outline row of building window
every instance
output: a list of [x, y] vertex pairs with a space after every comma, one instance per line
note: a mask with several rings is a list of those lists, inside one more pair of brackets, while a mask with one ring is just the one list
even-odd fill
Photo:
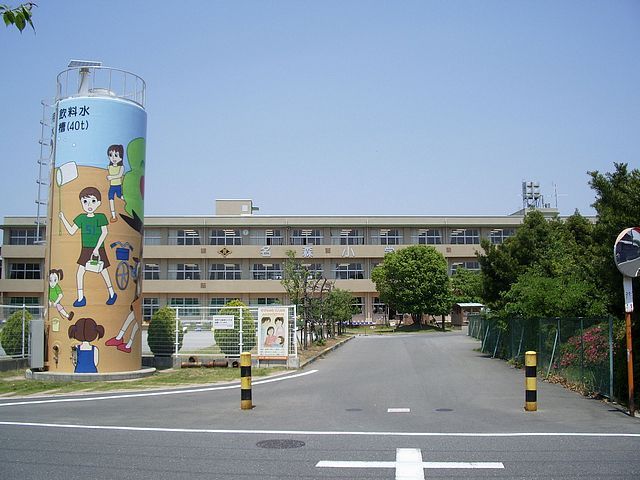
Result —
[[[272, 229], [262, 230], [258, 233], [251, 233], [247, 230], [233, 229], [210, 229], [208, 241], [208, 245], [286, 245], [282, 229]], [[356, 228], [331, 229], [330, 245], [362, 245], [366, 244], [364, 230]], [[324, 237], [322, 229], [291, 229], [287, 245], [324, 245]], [[34, 228], [10, 228], [8, 245], [34, 245], [43, 241], [44, 231], [40, 231], [38, 236]], [[378, 229], [371, 235], [370, 244], [377, 245], [400, 245], [404, 243], [404, 237], [401, 229], [384, 228]], [[203, 245], [199, 231], [192, 229], [181, 229], [169, 231], [168, 245]], [[439, 245], [444, 243], [441, 229], [428, 228], [415, 231], [411, 236], [411, 244]], [[461, 228], [450, 231], [449, 244], [480, 244], [480, 229], [469, 228]], [[490, 231], [488, 237], [492, 244], [501, 244], [516, 233], [514, 228], [497, 228]], [[144, 237], [146, 245], [163, 245], [162, 231], [158, 229], [146, 229]]]
[[[323, 231], [319, 229], [291, 229], [287, 244], [281, 229], [268, 229], [252, 235], [248, 230], [232, 229], [211, 229], [209, 233], [208, 244], [221, 246], [254, 245], [325, 245]], [[330, 245], [363, 245], [367, 243], [365, 237], [364, 230], [355, 228], [344, 228], [340, 229], [331, 229]], [[168, 245], [180, 245], [195, 246], [204, 244], [201, 239], [200, 232], [194, 229], [170, 230], [168, 240]], [[404, 244], [404, 237], [402, 229], [377, 229], [370, 239], [370, 245], [399, 245]], [[449, 244], [480, 244], [480, 229], [469, 228], [461, 228], [450, 231]], [[411, 237], [411, 244], [439, 245], [443, 244], [443, 237], [441, 229], [419, 229]], [[491, 229], [488, 237], [491, 244], [501, 244], [516, 233], [514, 228]], [[163, 245], [162, 232], [158, 229], [146, 229], [144, 243], [148, 245]]]
[[[208, 280], [242, 280], [242, 270], [240, 264], [210, 264]], [[42, 279], [41, 265], [37, 263], [9, 263], [9, 279]], [[196, 263], [178, 263], [175, 268], [168, 269], [168, 280], [202, 280], [200, 265]], [[282, 263], [272, 264], [253, 264], [250, 274], [251, 280], [281, 280], [283, 275]], [[335, 265], [332, 271], [333, 278], [342, 280], [351, 279], [365, 279], [363, 263], [340, 263]], [[161, 280], [160, 264], [155, 263], [144, 263], [144, 280]], [[324, 275], [322, 263], [305, 264], [310, 278], [318, 278]], [[475, 261], [452, 263], [451, 272], [455, 273], [456, 269], [461, 267], [471, 270], [479, 270], [479, 263]]]
[[[242, 272], [240, 264], [210, 264], [208, 280], [242, 280]], [[168, 270], [168, 280], [203, 280], [199, 264], [180, 263]], [[253, 264], [250, 274], [252, 280], [281, 280], [283, 276], [282, 264], [276, 263], [274, 264]], [[364, 279], [363, 263], [344, 263], [336, 264], [333, 271], [335, 279]], [[161, 280], [161, 273], [159, 264], [151, 263], [145, 263], [144, 270], [144, 280]], [[323, 268], [321, 263], [306, 265], [310, 278], [317, 278], [323, 276]]]
[[[237, 298], [232, 298], [220, 297], [210, 298], [208, 308], [202, 308], [199, 297], [174, 297], [169, 299], [166, 305], [177, 309], [177, 313], [179, 317], [198, 317], [215, 315], [219, 313], [219, 309], [232, 300], [237, 300]], [[153, 297], [144, 297], [142, 305], [143, 317], [143, 321], [150, 321], [153, 315], [160, 307], [160, 303], [159, 298]], [[249, 306], [263, 306], [283, 303], [281, 299], [274, 297], [264, 297], [254, 299], [249, 302]], [[353, 314], [364, 313], [364, 297], [353, 297]], [[377, 314], [381, 314], [385, 312], [385, 304], [377, 297], [373, 299], [373, 313]]]

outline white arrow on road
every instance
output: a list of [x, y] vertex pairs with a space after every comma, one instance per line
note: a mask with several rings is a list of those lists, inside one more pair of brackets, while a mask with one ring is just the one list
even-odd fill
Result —
[[423, 462], [421, 449], [414, 449], [398, 448], [396, 451], [396, 462], [362, 461], [321, 461], [317, 463], [316, 467], [325, 468], [392, 468], [396, 470], [395, 480], [424, 480], [424, 469], [503, 469], [504, 465], [500, 462]]

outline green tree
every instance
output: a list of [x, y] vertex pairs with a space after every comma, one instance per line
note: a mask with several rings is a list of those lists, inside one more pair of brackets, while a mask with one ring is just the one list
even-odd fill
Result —
[[292, 250], [286, 250], [287, 257], [284, 262], [283, 269], [283, 276], [281, 283], [287, 294], [291, 302], [301, 310], [310, 274], [309, 269], [301, 264], [296, 258], [296, 253]]
[[255, 319], [246, 304], [238, 300], [232, 300], [219, 310], [219, 315], [230, 315], [234, 316], [234, 329], [223, 329], [214, 331], [214, 337], [216, 344], [225, 355], [240, 355], [240, 319], [242, 309], [242, 350], [245, 352], [251, 351], [255, 346], [257, 341], [256, 334]]
[[325, 298], [322, 304], [322, 312], [325, 319], [333, 325], [337, 324], [339, 333], [341, 333], [343, 325], [351, 321], [353, 314], [353, 297], [350, 291], [344, 290], [337, 288], [332, 288]]
[[[286, 252], [287, 257], [284, 262], [283, 275], [281, 282], [291, 302], [295, 304], [303, 319], [303, 338], [302, 347], [307, 349], [309, 333], [313, 332], [318, 336], [324, 339], [324, 332], [325, 322], [323, 321], [322, 310], [323, 297], [331, 288], [331, 283], [325, 278], [310, 271], [308, 267], [298, 260], [293, 249]], [[330, 334], [333, 335], [333, 329], [329, 329]], [[320, 328], [316, 329], [316, 324], [320, 324]]]
[[458, 268], [451, 278], [452, 303], [479, 303], [483, 301], [482, 296], [482, 276], [481, 272], [468, 270], [464, 268]]
[[595, 283], [582, 278], [577, 274], [567, 274], [553, 277], [546, 275], [536, 269], [532, 269], [520, 277], [504, 295], [505, 305], [503, 311], [508, 316], [522, 316], [527, 318], [544, 317], [593, 317], [606, 315], [606, 302]]
[[164, 306], [157, 310], [153, 315], [148, 328], [148, 345], [153, 354], [157, 356], [170, 356], [175, 352], [176, 334], [176, 328], [178, 331], [178, 350], [182, 349], [183, 339], [183, 331], [180, 321], [176, 327], [176, 311], [168, 306]]
[[451, 304], [451, 295], [449, 282], [447, 262], [442, 254], [437, 251], [434, 247], [422, 245], [414, 245], [385, 255], [383, 262], [373, 269], [372, 278], [380, 295], [382, 301], [399, 312], [408, 313], [412, 315], [415, 324], [419, 325], [423, 314], [435, 315], [445, 315], [450, 312]]
[[28, 351], [29, 323], [32, 317], [28, 310], [19, 310], [9, 316], [0, 332], [0, 343], [6, 354], [10, 356], [18, 356], [22, 354], [23, 342], [23, 316], [24, 318], [24, 342], [25, 354]]
[[[603, 174], [597, 171], [588, 172], [591, 178], [590, 185], [597, 195], [593, 205], [597, 213], [597, 221], [593, 228], [593, 237], [594, 241], [593, 256], [595, 267], [595, 274], [599, 279], [599, 283], [608, 296], [611, 312], [620, 317], [624, 315], [624, 301], [622, 285], [622, 276], [615, 265], [613, 257], [613, 251], [615, 240], [624, 229], [640, 225], [640, 170], [636, 169], [629, 170], [626, 163], [615, 163], [613, 172]], [[635, 304], [640, 300], [640, 282], [636, 278], [633, 282]]]
[[488, 240], [482, 239], [481, 246], [484, 252], [478, 256], [482, 274], [483, 296], [484, 302], [494, 309], [500, 309], [503, 303], [503, 295], [529, 267], [537, 263], [545, 257], [553, 227], [550, 221], [545, 218], [539, 211], [531, 211], [524, 217], [522, 226], [517, 230], [515, 236], [508, 239], [501, 245], [490, 244]]
[[[624, 317], [624, 295], [622, 285], [622, 276], [615, 265], [613, 257], [613, 248], [616, 238], [624, 229], [640, 225], [640, 169], [629, 169], [627, 163], [614, 163], [614, 172], [601, 173], [597, 171], [589, 172], [591, 188], [595, 191], [596, 197], [593, 206], [597, 213], [597, 220], [593, 230], [595, 275], [601, 290], [607, 296], [610, 312], [620, 319]], [[616, 394], [617, 398], [626, 399], [628, 395], [627, 382], [626, 340], [624, 334], [617, 337], [617, 351], [622, 353], [615, 356], [614, 361]], [[640, 352], [640, 323], [638, 319], [638, 308], [636, 307], [632, 320], [633, 351]], [[634, 355], [634, 361], [636, 404], [640, 403], [640, 387], [637, 380], [640, 369], [640, 355]], [[633, 280], [634, 305], [640, 304], [640, 282], [637, 278]]]
[[13, 8], [5, 4], [0, 4], [0, 13], [7, 27], [13, 24], [21, 33], [28, 24], [35, 31], [32, 21], [32, 9], [38, 6], [32, 2], [27, 2], [25, 3]]
[[478, 256], [482, 269], [484, 301], [491, 306], [495, 313], [508, 315], [541, 316], [583, 316], [602, 315], [606, 313], [607, 299], [601, 292], [594, 266], [594, 255], [593, 224], [576, 212], [564, 222], [556, 218], [546, 219], [540, 212], [534, 211], [526, 215], [515, 236], [498, 246], [483, 244], [486, 254]]

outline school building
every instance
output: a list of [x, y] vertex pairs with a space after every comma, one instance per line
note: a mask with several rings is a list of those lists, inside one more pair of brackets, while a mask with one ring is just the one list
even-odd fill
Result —
[[[141, 275], [143, 279], [143, 317], [146, 322], [161, 305], [179, 306], [181, 315], [197, 315], [200, 307], [224, 305], [230, 299], [239, 299], [249, 305], [288, 304], [289, 300], [281, 283], [287, 251], [291, 250], [311, 271], [328, 279], [337, 287], [352, 292], [358, 313], [354, 321], [377, 322], [384, 320], [387, 310], [380, 300], [371, 276], [372, 269], [383, 260], [384, 254], [414, 244], [432, 245], [447, 258], [450, 273], [461, 267], [471, 270], [480, 269], [476, 257], [482, 237], [497, 245], [514, 234], [523, 221], [524, 211], [502, 216], [284, 216], [257, 215], [252, 200], [233, 200], [215, 201], [215, 216], [145, 216], [143, 261], [138, 265], [133, 258], [118, 260], [115, 249], [108, 249], [116, 274]], [[44, 305], [46, 284], [44, 230], [37, 231], [34, 217], [5, 217], [3, 225], [2, 266], [0, 272], [0, 305]], [[547, 216], [557, 215], [557, 209], [540, 209]]]

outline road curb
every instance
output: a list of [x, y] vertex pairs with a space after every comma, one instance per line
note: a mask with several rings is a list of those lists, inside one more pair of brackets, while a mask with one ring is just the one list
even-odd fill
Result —
[[299, 369], [303, 369], [307, 365], [312, 363], [326, 354], [340, 347], [349, 341], [356, 337], [355, 336], [351, 336], [343, 340], [342, 340], [334, 345], [326, 348], [311, 358], [301, 363]]

